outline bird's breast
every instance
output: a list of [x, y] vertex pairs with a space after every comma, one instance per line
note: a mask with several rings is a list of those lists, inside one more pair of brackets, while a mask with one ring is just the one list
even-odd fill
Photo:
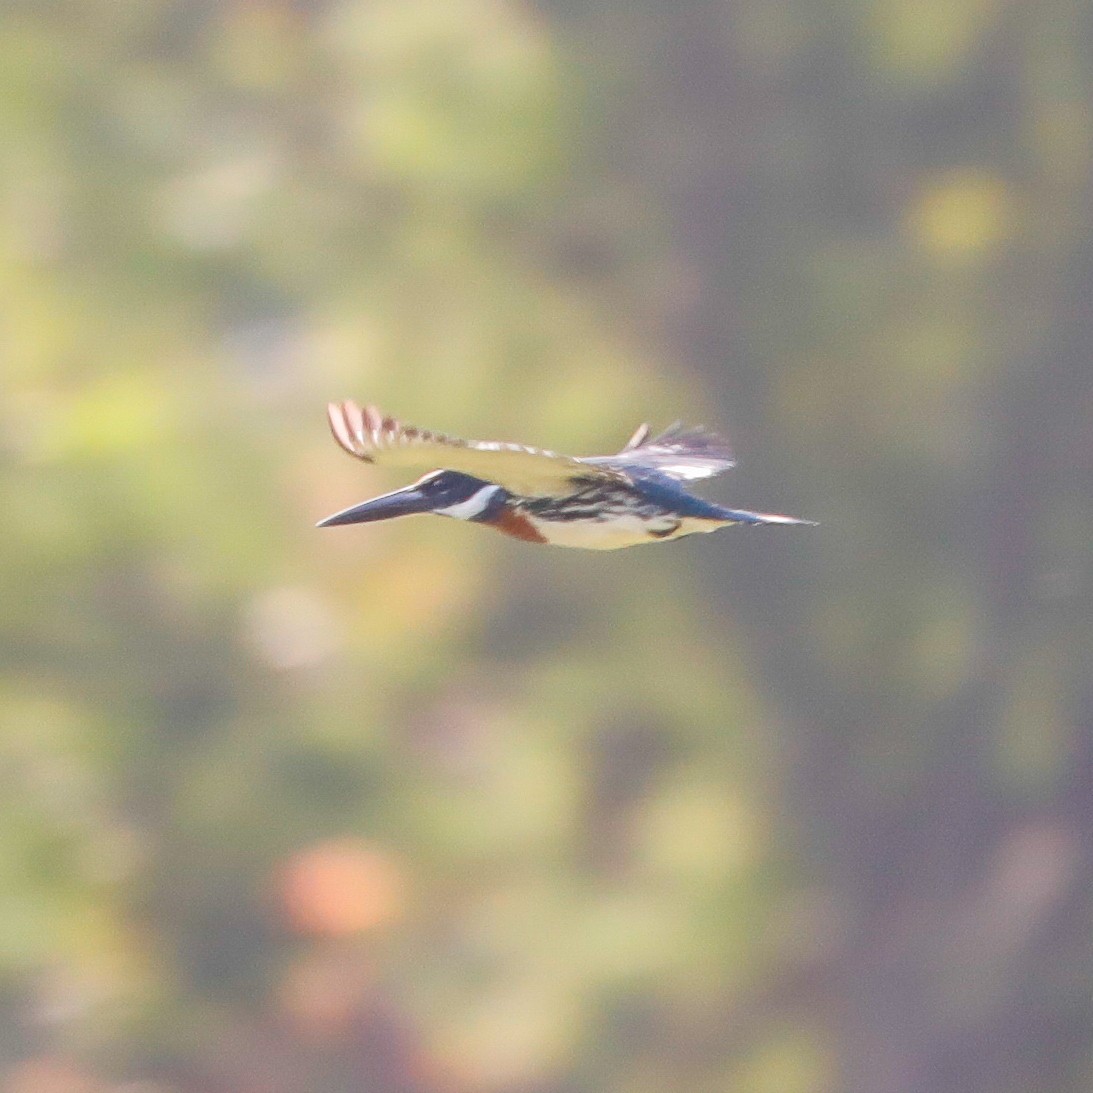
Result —
[[536, 543], [544, 543], [549, 541], [537, 528], [531, 520], [517, 509], [507, 506], [501, 510], [499, 515], [491, 521], [491, 526], [507, 535], [524, 541]]
[[656, 518], [645, 517], [633, 514], [619, 514], [596, 520], [551, 520], [531, 515], [527, 518], [544, 541], [550, 545], [595, 550], [613, 550], [642, 544], [668, 540], [695, 533], [712, 531], [722, 524], [717, 521], [689, 519], [666, 514]]
[[603, 519], [581, 519], [553, 520], [532, 516], [528, 519], [543, 539], [551, 545], [596, 550], [613, 550], [654, 541], [648, 521], [634, 515], [621, 515]]
[[679, 537], [684, 535], [715, 530], [723, 521], [687, 517], [632, 490], [620, 491], [593, 486], [564, 497], [516, 498], [488, 522], [508, 535], [527, 541], [559, 546], [595, 550], [612, 550]]

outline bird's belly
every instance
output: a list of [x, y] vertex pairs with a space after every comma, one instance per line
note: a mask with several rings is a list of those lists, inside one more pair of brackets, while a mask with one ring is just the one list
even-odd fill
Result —
[[610, 550], [671, 539], [698, 532], [714, 531], [722, 522], [668, 516], [652, 520], [629, 514], [624, 514], [600, 520], [546, 520], [527, 513], [527, 519], [549, 545], [598, 550]]

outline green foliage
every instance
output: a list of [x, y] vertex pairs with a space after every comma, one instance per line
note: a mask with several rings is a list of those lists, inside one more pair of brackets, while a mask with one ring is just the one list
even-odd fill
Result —
[[[1034, 15], [993, 3], [566, 5], [534, 10], [511, 0], [153, 3], [14, 3], [0, 17], [0, 638], [0, 1088], [20, 1093], [592, 1091], [1079, 1090], [1088, 1071], [1090, 683], [1090, 159], [1093, 140], [1087, 13], [1063, 1]], [[366, 398], [426, 427], [592, 453], [621, 443], [639, 420], [697, 419], [732, 431], [744, 467], [721, 490], [824, 521], [815, 534], [733, 534], [606, 557], [535, 549], [443, 520], [316, 532], [316, 518], [395, 483], [340, 456], [324, 431], [325, 401]]]

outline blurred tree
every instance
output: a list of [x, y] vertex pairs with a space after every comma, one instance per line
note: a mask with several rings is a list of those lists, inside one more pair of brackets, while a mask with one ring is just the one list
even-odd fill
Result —
[[[0, 16], [0, 485], [7, 517], [0, 541], [0, 814], [0, 1089], [56, 1093], [144, 1088], [169, 1093], [744, 1090], [761, 1093], [1082, 1090], [1090, 1084], [1091, 588], [1091, 132], [1090, 15], [1072, 0], [1033, 10], [966, 0], [945, 4], [522, 5], [508, 0], [146, 3], [13, 3]], [[387, 484], [337, 455], [322, 429], [323, 402], [341, 396], [369, 397], [424, 425], [596, 451], [642, 420], [683, 416], [730, 427], [743, 461], [732, 500], [770, 497], [825, 523], [810, 540], [741, 535], [607, 558], [536, 550], [442, 521], [317, 534], [313, 519]]]
[[[944, 5], [944, 11], [891, 3], [860, 9], [791, 5], [675, 6], [637, 21], [605, 7], [576, 18], [584, 41], [600, 42], [626, 24], [633, 53], [617, 100], [639, 125], [613, 124], [612, 162], [652, 207], [667, 210], [680, 261], [699, 288], [667, 320], [695, 371], [725, 392], [728, 417], [762, 423], [772, 442], [759, 461], [824, 494], [828, 558], [794, 579], [794, 598], [778, 594], [789, 564], [781, 548], [718, 543], [706, 580], [715, 600], [741, 617], [767, 674], [794, 695], [800, 730], [790, 771], [804, 843], [826, 890], [817, 907], [830, 944], [819, 966], [779, 998], [789, 1011], [837, 1015], [846, 1090], [1082, 1089], [1089, 1077], [1088, 991], [1075, 985], [1075, 960], [1088, 969], [1090, 797], [1090, 504], [1093, 448], [1087, 423], [1093, 392], [1085, 350], [1090, 332], [1090, 76], [1082, 51], [1093, 29], [1082, 5], [1060, 4], [1033, 14], [979, 4]], [[730, 594], [721, 576], [730, 556], [740, 566]]]

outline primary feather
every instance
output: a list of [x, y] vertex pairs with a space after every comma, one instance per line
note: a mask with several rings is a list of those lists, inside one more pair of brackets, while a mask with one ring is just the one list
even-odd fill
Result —
[[507, 442], [466, 440], [409, 426], [383, 414], [374, 406], [361, 408], [351, 401], [329, 404], [328, 415], [332, 431], [339, 444], [349, 453], [365, 461], [379, 465], [424, 470], [441, 467], [495, 482], [515, 494], [535, 497], [555, 494], [575, 481], [622, 481], [626, 478], [620, 471], [542, 449]]

